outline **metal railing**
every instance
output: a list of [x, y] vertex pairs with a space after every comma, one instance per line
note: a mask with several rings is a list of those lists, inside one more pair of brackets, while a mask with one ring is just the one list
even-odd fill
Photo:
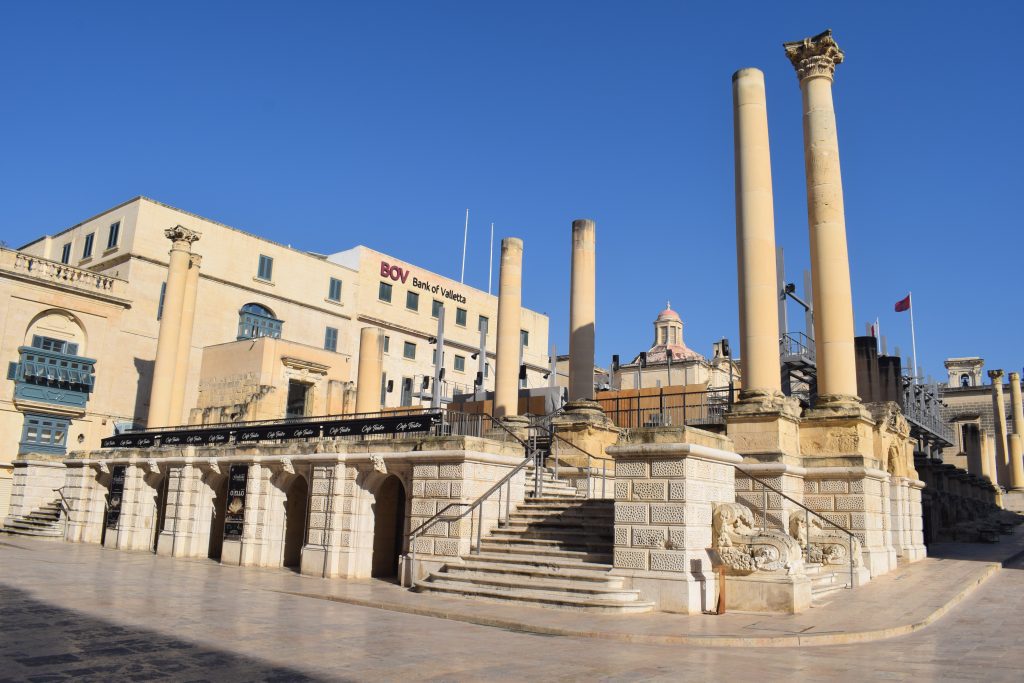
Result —
[[780, 356], [805, 357], [811, 361], [815, 361], [815, 352], [813, 342], [807, 335], [801, 332], [786, 332], [780, 338]]
[[63, 490], [64, 487], [60, 487], [51, 490], [59, 494], [60, 502], [59, 507], [62, 513], [64, 519], [63, 524], [63, 538], [67, 539], [67, 527], [70, 515], [70, 506], [64, 495]]
[[[855, 534], [832, 521], [759, 478], [751, 474], [738, 465], [733, 465], [736, 472], [761, 485], [763, 495], [761, 512], [762, 520], [762, 532], [767, 530], [769, 512], [768, 501], [768, 492], [772, 491], [805, 511], [805, 526], [806, 540], [804, 548], [805, 561], [810, 561], [811, 539], [811, 533], [810, 516], [813, 515], [830, 526], [848, 535], [849, 588], [854, 589], [854, 542]], [[790, 535], [786, 520], [783, 516], [779, 521], [784, 533]], [[780, 504], [780, 513], [784, 515], [785, 511]]]
[[633, 396], [599, 399], [605, 413], [618, 428], [633, 429], [678, 426], [693, 426], [722, 424], [730, 405], [730, 391], [726, 388], [694, 392], [666, 392], [660, 388], [657, 394], [652, 393]]
[[[606, 498], [607, 491], [606, 484], [608, 476], [608, 458], [599, 458], [583, 448], [558, 434], [557, 429], [552, 423], [551, 419], [537, 421], [533, 427], [546, 433], [550, 438], [550, 453], [549, 458], [553, 460], [554, 472], [557, 478], [561, 466], [558, 445], [564, 444], [587, 457], [587, 463], [585, 467], [576, 469], [585, 469], [586, 489], [586, 498], [598, 498], [594, 476], [597, 471], [596, 460], [600, 467], [600, 498]], [[552, 417], [562, 410], [560, 409], [545, 417]]]
[[[492, 426], [497, 427], [523, 446], [527, 453], [526, 457], [483, 494], [471, 503], [456, 502], [447, 504], [433, 515], [410, 532], [408, 536], [409, 550], [409, 564], [408, 571], [402, 571], [401, 584], [405, 588], [405, 576], [408, 575], [410, 584], [416, 584], [416, 566], [417, 542], [429, 529], [441, 522], [453, 523], [470, 516], [470, 553], [480, 554], [485, 511], [484, 503], [497, 493], [497, 526], [507, 526], [511, 512], [512, 480], [518, 473], [525, 470], [531, 463], [535, 465], [534, 476], [534, 496], [539, 496], [543, 490], [541, 456], [532, 439], [523, 440], [500, 421], [487, 414], [481, 413], [480, 416], [489, 420]], [[466, 508], [454, 515], [447, 515], [454, 508]]]

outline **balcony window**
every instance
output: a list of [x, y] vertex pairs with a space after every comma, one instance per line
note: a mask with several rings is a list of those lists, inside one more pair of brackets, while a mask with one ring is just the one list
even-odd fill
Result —
[[329, 287], [328, 299], [340, 303], [342, 287], [342, 281], [335, 278], [330, 278]]
[[82, 257], [83, 259], [90, 258], [92, 255], [95, 233], [88, 233], [85, 238]]
[[77, 354], [79, 344], [59, 339], [38, 335], [33, 335], [32, 340], [32, 347], [46, 351], [53, 351], [57, 353], [70, 355], [73, 356]]
[[268, 282], [272, 281], [273, 267], [273, 258], [265, 255], [259, 255], [257, 278]]
[[70, 242], [63, 245], [61, 256], [61, 263], [66, 264], [70, 264], [72, 244]]
[[392, 300], [392, 285], [384, 282], [380, 282], [379, 285], [378, 299], [383, 302], [390, 303]]
[[107, 249], [112, 249], [118, 246], [120, 222], [116, 222], [111, 224], [109, 229], [108, 238]]
[[19, 448], [19, 453], [27, 453], [38, 452], [62, 454], [66, 452], [66, 446], [68, 430], [70, 423], [68, 419], [51, 416], [32, 414], [25, 414], [25, 418]]
[[413, 311], [418, 311], [419, 294], [415, 292], [407, 292], [406, 303], [406, 309]]
[[244, 305], [239, 313], [238, 340], [264, 337], [281, 338], [283, 321], [275, 318], [272, 312], [262, 305], [252, 303]]

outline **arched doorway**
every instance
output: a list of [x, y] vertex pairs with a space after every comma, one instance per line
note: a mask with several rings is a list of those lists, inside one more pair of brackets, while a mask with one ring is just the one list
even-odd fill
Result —
[[305, 478], [298, 474], [286, 492], [285, 511], [285, 535], [283, 557], [283, 567], [299, 567], [301, 559], [301, 552], [305, 541], [307, 501], [309, 489]]
[[384, 480], [375, 494], [374, 513], [374, 533], [372, 566], [371, 577], [396, 577], [398, 573], [398, 561], [404, 545], [406, 495], [404, 487], [398, 477], [391, 475]]
[[211, 502], [212, 508], [208, 557], [214, 560], [220, 560], [222, 554], [227, 496], [229, 480], [228, 476], [221, 476], [219, 482], [216, 486], [214, 498]]

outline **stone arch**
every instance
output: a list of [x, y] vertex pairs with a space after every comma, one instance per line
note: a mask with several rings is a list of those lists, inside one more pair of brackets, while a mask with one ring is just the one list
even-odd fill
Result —
[[84, 356], [88, 340], [85, 326], [77, 316], [63, 309], [47, 309], [34, 316], [26, 329], [23, 346], [31, 346], [34, 335], [60, 339], [77, 345], [77, 355]]
[[200, 520], [200, 529], [204, 528], [203, 522], [208, 526], [207, 558], [220, 561], [222, 555], [224, 535], [224, 527], [226, 511], [229, 478], [226, 473], [219, 473], [212, 471], [204, 472], [203, 479], [208, 491], [208, 501], [202, 514], [204, 519]]
[[405, 484], [397, 475], [389, 474], [382, 479], [374, 492], [373, 513], [373, 548], [371, 576], [382, 578], [397, 577], [399, 569], [399, 559], [404, 550], [407, 521], [406, 509], [407, 497]]

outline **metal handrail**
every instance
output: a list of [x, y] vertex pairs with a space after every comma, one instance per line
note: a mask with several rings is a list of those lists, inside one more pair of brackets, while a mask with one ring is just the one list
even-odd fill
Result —
[[[608, 458], [600, 458], [592, 454], [578, 445], [560, 435], [554, 430], [538, 423], [534, 426], [547, 432], [552, 438], [552, 443], [557, 440], [571, 446], [580, 452], [587, 456], [587, 498], [593, 497], [591, 483], [593, 470], [596, 469], [591, 466], [591, 460], [597, 460], [601, 462], [602, 483], [601, 486], [601, 498], [604, 498], [606, 493], [607, 469]], [[554, 451], [553, 455], [555, 459], [555, 469], [556, 477], [559, 466], [557, 451]]]
[[[436, 513], [409, 533], [409, 566], [408, 573], [410, 584], [415, 584], [416, 548], [416, 540], [429, 528], [442, 521], [455, 522], [478, 510], [476, 526], [476, 547], [475, 554], [479, 554], [482, 534], [483, 514], [483, 503], [497, 491], [499, 495], [498, 506], [499, 525], [502, 525], [502, 505], [504, 501], [504, 524], [507, 525], [510, 515], [511, 487], [511, 479], [532, 462], [537, 466], [535, 474], [535, 496], [541, 489], [539, 485], [541, 469], [541, 463], [537, 463], [537, 449], [488, 413], [479, 413], [490, 419], [492, 423], [503, 429], [526, 449], [527, 455], [522, 462], [505, 474], [502, 478], [472, 503], [449, 503]], [[456, 516], [443, 517], [441, 516], [453, 507], [467, 507]], [[473, 544], [473, 528], [471, 515], [470, 538], [470, 547], [472, 552]], [[400, 578], [400, 584], [405, 587], [405, 571]], [[501, 487], [505, 487], [505, 495], [501, 495]]]
[[57, 492], [61, 500], [61, 508], [65, 514], [63, 514], [64, 520], [63, 525], [64, 533], [63, 535], [66, 541], [67, 533], [67, 527], [70, 515], [70, 506], [63, 493], [63, 487], [52, 489], [53, 492]]
[[[833, 527], [849, 536], [849, 550], [848, 554], [850, 579], [849, 589], [854, 589], [854, 558], [853, 545], [855, 534], [832, 521], [759, 478], [746, 471], [739, 466], [733, 465], [735, 470], [748, 478], [761, 484], [764, 495], [762, 514], [762, 531], [766, 530], [768, 513], [767, 493], [769, 489], [778, 494], [783, 498], [793, 503], [805, 511], [805, 523], [807, 538], [805, 550], [805, 554], [809, 560], [811, 541], [811, 530], [809, 522], [809, 515], [813, 515]], [[786, 524], [783, 519], [782, 524]]]

